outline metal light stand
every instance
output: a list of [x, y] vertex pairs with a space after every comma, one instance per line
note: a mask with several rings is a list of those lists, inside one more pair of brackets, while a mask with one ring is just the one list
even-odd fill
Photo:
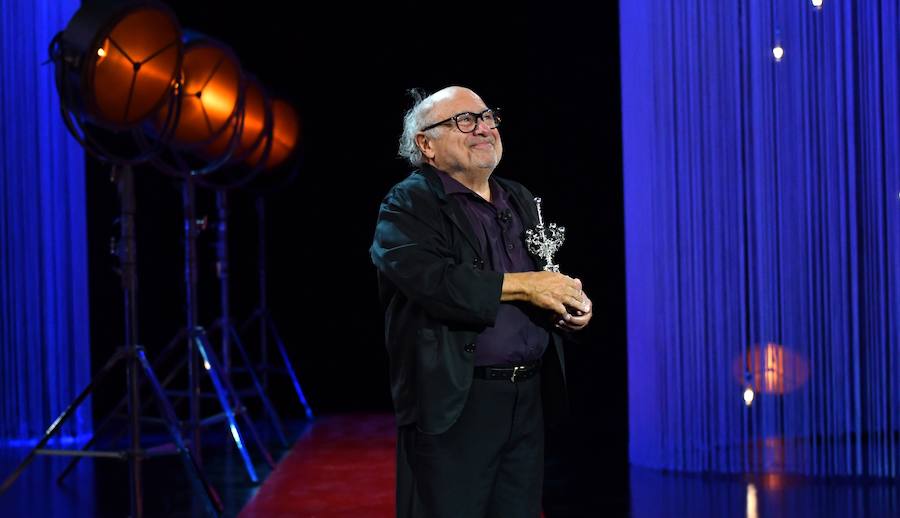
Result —
[[[179, 357], [160, 384], [167, 395], [176, 397], [176, 406], [185, 397], [189, 402], [189, 422], [181, 424], [191, 436], [197, 462], [202, 465], [200, 432], [201, 428], [225, 421], [229, 424], [229, 434], [238, 448], [250, 480], [255, 484], [259, 480], [245, 446], [245, 442], [236, 421], [235, 416], [240, 414], [269, 466], [274, 468], [274, 461], [260, 439], [228, 376], [228, 367], [219, 363], [211, 346], [205, 330], [197, 325], [198, 319], [196, 242], [199, 231], [195, 207], [195, 182], [192, 174], [183, 175], [183, 192], [185, 240], [185, 274], [187, 317], [187, 326], [180, 329], [155, 358], [153, 364], [159, 370], [177, 350], [184, 340], [188, 340], [188, 354]], [[204, 369], [210, 377], [214, 390], [212, 397], [218, 398], [223, 412], [200, 419], [199, 399], [208, 396], [200, 391], [199, 353], [202, 358]], [[85, 444], [84, 450], [91, 446], [99, 433], [107, 427], [128, 403], [124, 399], [95, 427], [95, 435]], [[185, 365], [188, 371], [188, 390], [179, 391], [167, 389]], [[79, 461], [76, 457], [65, 469], [59, 477], [60, 481], [72, 471]], [[227, 355], [228, 347], [227, 343], [222, 350]], [[235, 334], [224, 339], [235, 338]], [[228, 299], [227, 290], [224, 295]]]
[[[221, 331], [222, 347], [222, 355], [225, 376], [230, 378], [231, 373], [247, 373], [251, 379], [254, 390], [239, 392], [243, 395], [259, 397], [283, 448], [289, 446], [282, 423], [254, 369], [252, 362], [230, 317], [229, 257], [228, 250], [228, 197], [226, 189], [216, 189], [216, 195], [217, 215], [216, 270], [220, 283], [221, 316], [210, 328]], [[230, 357], [232, 341], [243, 362], [243, 367], [238, 369], [232, 368]]]
[[[269, 466], [274, 469], [275, 463], [259, 436], [253, 424], [209, 342], [205, 329], [198, 324], [197, 279], [197, 263], [196, 242], [199, 231], [195, 208], [195, 183], [191, 175], [187, 175], [183, 181], [183, 194], [185, 241], [185, 269], [187, 316], [186, 326], [161, 354], [168, 357], [170, 348], [180, 342], [180, 338], [186, 336], [188, 343], [187, 367], [188, 373], [188, 392], [166, 391], [171, 395], [187, 397], [189, 405], [189, 418], [187, 426], [195, 444], [200, 445], [200, 428], [224, 420], [228, 423], [230, 434], [239, 451], [249, 478], [255, 484], [259, 480], [235, 417], [240, 414], [245, 426]], [[201, 358], [203, 369], [209, 377], [223, 412], [200, 421], [200, 397]]]
[[[287, 375], [291, 380], [295, 391], [308, 419], [313, 419], [313, 413], [305, 397], [288, 355], [280, 334], [268, 308], [267, 299], [266, 249], [265, 202], [261, 194], [256, 200], [258, 232], [259, 305], [240, 328], [243, 333], [255, 321], [259, 322], [261, 362], [256, 368], [262, 375], [262, 387], [268, 390], [269, 374], [271, 372]], [[269, 363], [268, 344], [268, 336], [271, 333], [284, 365], [283, 369]]]
[[[223, 511], [221, 500], [203, 472], [197, 459], [185, 443], [173, 408], [166, 397], [142, 346], [138, 345], [136, 246], [134, 217], [136, 210], [133, 173], [129, 166], [113, 166], [113, 179], [117, 182], [121, 208], [121, 237], [117, 250], [120, 261], [124, 302], [125, 344], [119, 348], [94, 377], [88, 385], [49, 427], [42, 438], [0, 488], [0, 494], [6, 491], [37, 455], [71, 456], [79, 459], [83, 457], [110, 458], [129, 461], [130, 508], [132, 518], [143, 517], [143, 497], [141, 463], [144, 458], [175, 453], [180, 455], [197, 493], [204, 493], [209, 506], [208, 510], [220, 515]], [[48, 442], [99, 384], [120, 362], [125, 362], [130, 449], [105, 451], [87, 450], [88, 445], [79, 450], [44, 449]], [[147, 449], [141, 447], [140, 423], [142, 407], [139, 399], [140, 375], [141, 371], [149, 383], [161, 416], [173, 441], [174, 450], [168, 445]], [[67, 472], [74, 466], [74, 460]]]

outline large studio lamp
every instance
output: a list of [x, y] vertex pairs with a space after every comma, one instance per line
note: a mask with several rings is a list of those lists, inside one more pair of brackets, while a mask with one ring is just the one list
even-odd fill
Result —
[[[63, 31], [56, 36], [51, 44], [51, 58], [56, 66], [56, 78], [64, 119], [71, 132], [93, 154], [109, 162], [136, 162], [146, 158], [146, 153], [130, 159], [119, 159], [107, 151], [101, 140], [85, 130], [86, 124], [115, 132], [135, 129], [168, 102], [170, 103], [180, 72], [183, 52], [180, 27], [174, 15], [164, 6], [155, 2], [116, 2], [109, 0], [86, 1]], [[164, 134], [169, 130], [165, 122], [161, 127]]]
[[[210, 144], [229, 129], [239, 112], [242, 83], [242, 74], [239, 61], [228, 47], [214, 40], [196, 33], [188, 33], [185, 37], [184, 57], [181, 70], [180, 114], [169, 143], [171, 147], [182, 149], [196, 149]], [[164, 107], [156, 114], [156, 122], [159, 127], [168, 117], [168, 109]]]
[[[175, 106], [163, 105], [154, 116], [154, 135], [165, 140], [171, 154], [172, 161], [155, 160], [155, 164], [162, 171], [179, 176], [200, 176], [218, 169], [229, 159], [239, 140], [244, 101], [244, 80], [239, 60], [227, 46], [200, 33], [189, 32], [184, 35], [184, 55]], [[172, 111], [177, 112], [170, 135], [165, 136], [167, 121], [173, 120]], [[214, 154], [204, 152], [215, 144], [220, 145]]]
[[271, 103], [262, 86], [256, 78], [248, 74], [245, 78], [245, 84], [243, 92], [243, 102], [239, 107], [234, 122], [208, 145], [198, 150], [197, 155], [211, 162], [218, 162], [223, 165], [218, 169], [196, 178], [198, 185], [219, 191], [236, 189], [245, 186], [255, 178], [263, 169], [262, 164], [257, 167], [248, 167], [245, 161], [249, 155], [262, 146], [267, 136], [271, 132], [272, 120]]
[[272, 125], [271, 132], [267, 134], [265, 140], [246, 158], [246, 163], [252, 167], [262, 164], [265, 170], [272, 170], [278, 167], [295, 155], [298, 149], [300, 124], [296, 111], [289, 103], [282, 99], [274, 99], [272, 103]]
[[[264, 91], [262, 86], [255, 77], [248, 75], [246, 79], [240, 125], [234, 124], [234, 131], [239, 131], [238, 141], [230, 156], [229, 165], [244, 161], [250, 153], [257, 149], [263, 141], [265, 137], [272, 118], [271, 103]], [[226, 131], [221, 133], [216, 139], [202, 150], [201, 154], [209, 158], [220, 157], [229, 151], [228, 147], [233, 136], [231, 132]]]

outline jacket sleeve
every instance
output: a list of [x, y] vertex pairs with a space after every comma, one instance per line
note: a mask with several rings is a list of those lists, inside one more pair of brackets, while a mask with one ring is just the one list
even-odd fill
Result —
[[389, 280], [412, 302], [420, 306], [433, 318], [462, 324], [493, 325], [499, 307], [503, 278], [502, 273], [477, 269], [472, 264], [457, 264], [442, 220], [443, 216], [436, 203], [414, 198], [410, 193], [395, 189], [385, 199], [380, 208], [373, 244], [370, 249], [371, 258], [377, 269]]

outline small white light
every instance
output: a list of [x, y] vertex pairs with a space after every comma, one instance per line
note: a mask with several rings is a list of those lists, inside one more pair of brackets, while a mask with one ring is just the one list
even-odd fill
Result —
[[817, 9], [821, 9], [823, 5], [823, 0], [811, 0], [812, 5]]
[[754, 484], [750, 483], [747, 487], [746, 492], [746, 518], [759, 518], [758, 507], [758, 499], [757, 490]]
[[784, 54], [784, 50], [779, 43], [772, 49], [772, 53], [774, 58], [779, 63], [782, 59]]
[[205, 360], [204, 361], [204, 367], [207, 371], [211, 369], [211, 365]]
[[100, 57], [105, 57], [107, 53], [106, 52], [102, 47], [97, 49], [97, 55]]
[[743, 398], [746, 406], [751, 406], [754, 399], [754, 392], [752, 388], [751, 387], [747, 387], [743, 393]]
[[241, 448], [243, 448], [243, 446], [240, 435], [238, 431], [235, 426], [230, 424], [229, 427], [231, 431], [232, 436], [237, 445]]

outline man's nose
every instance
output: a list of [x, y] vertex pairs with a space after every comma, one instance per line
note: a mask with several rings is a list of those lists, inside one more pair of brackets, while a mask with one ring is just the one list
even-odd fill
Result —
[[476, 121], [475, 133], [482, 135], [489, 135], [492, 128], [485, 122], [483, 118], [477, 118]]

